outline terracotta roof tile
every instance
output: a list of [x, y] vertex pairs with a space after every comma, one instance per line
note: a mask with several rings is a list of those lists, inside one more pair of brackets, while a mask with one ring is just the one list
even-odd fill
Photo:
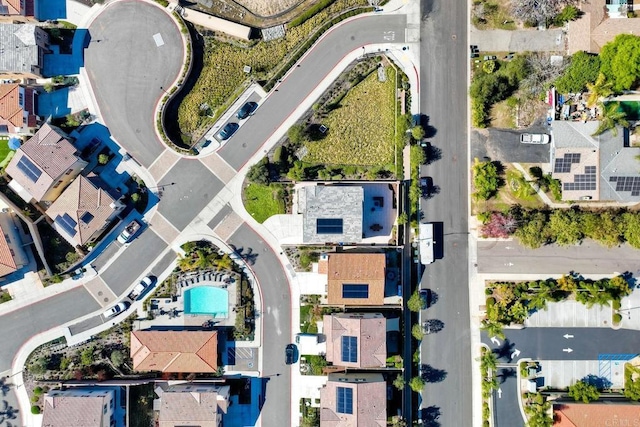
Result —
[[45, 395], [44, 400], [44, 411], [42, 427], [99, 427], [103, 426], [103, 407], [108, 401], [107, 397], [103, 395], [86, 396], [58, 395]]
[[[34, 93], [32, 88], [24, 88], [17, 84], [0, 84], [0, 124], [8, 127], [11, 133], [15, 132], [14, 128], [36, 127], [36, 117], [34, 113], [33, 99]], [[20, 104], [20, 93], [21, 88], [24, 92], [23, 97], [24, 109]], [[24, 112], [28, 113], [26, 127], [23, 121]]]
[[131, 356], [133, 360], [134, 369], [142, 371], [152, 371], [194, 373], [214, 372], [218, 369], [217, 360], [217, 331], [136, 331], [131, 334]]
[[[5, 233], [0, 226], [0, 277], [1, 277], [14, 272], [17, 270], [17, 266], [10, 248], [5, 236]], [[2, 215], [7, 215], [6, 213], [2, 213]]]
[[[328, 285], [328, 303], [338, 305], [384, 305], [384, 295], [386, 258], [384, 254], [380, 253], [375, 254], [367, 253], [333, 253], [328, 255], [328, 271], [327, 275]], [[369, 295], [367, 299], [353, 298], [343, 298], [342, 293], [343, 284], [368, 284], [368, 291]]]
[[553, 405], [554, 415], [554, 426], [565, 427], [592, 427], [615, 426], [632, 426], [640, 424], [640, 405], [636, 404], [597, 403], [593, 402], [588, 404], [578, 403], [562, 403]]
[[163, 392], [160, 398], [159, 420], [159, 427], [174, 427], [188, 425], [197, 425], [201, 427], [217, 427], [222, 413], [226, 413], [228, 406], [229, 386], [212, 386], [199, 383], [187, 386], [175, 386]]
[[[330, 374], [327, 383], [320, 391], [321, 400], [320, 427], [385, 427], [387, 418], [386, 383], [381, 374], [361, 373], [354, 374]], [[352, 414], [337, 413], [337, 386], [353, 389]]]
[[[386, 365], [387, 350], [386, 345], [386, 320], [381, 313], [345, 313], [341, 314], [325, 315], [323, 319], [326, 338], [326, 360], [337, 366], [364, 368], [382, 367]], [[342, 362], [342, 336], [357, 336], [357, 362]]]

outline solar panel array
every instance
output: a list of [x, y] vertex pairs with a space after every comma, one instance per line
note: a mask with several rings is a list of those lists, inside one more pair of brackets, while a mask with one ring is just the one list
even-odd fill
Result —
[[357, 337], [353, 336], [342, 336], [341, 360], [344, 362], [348, 362], [357, 363]]
[[577, 190], [587, 191], [592, 190], [590, 191], [596, 190], [597, 186], [596, 166], [585, 166], [585, 174], [574, 174], [574, 182], [567, 182], [563, 184], [563, 189], [568, 191]]
[[60, 217], [60, 215], [56, 216], [54, 222], [59, 226], [70, 236], [75, 236], [76, 232], [75, 226], [77, 226], [77, 222], [66, 213]]
[[563, 157], [555, 159], [554, 169], [554, 173], [569, 173], [571, 169], [571, 165], [575, 163], [580, 163], [581, 153], [566, 153]]
[[351, 388], [343, 387], [337, 387], [337, 395], [336, 399], [337, 407], [337, 412], [344, 414], [353, 414], [353, 391]]
[[631, 177], [627, 176], [612, 176], [609, 180], [616, 183], [616, 191], [630, 191], [632, 196], [640, 196], [640, 176], [635, 176]]
[[85, 212], [81, 217], [80, 220], [85, 224], [89, 224], [94, 217], [94, 215], [93, 214], [89, 212]]
[[317, 234], [343, 234], [343, 218], [318, 218], [316, 221], [316, 230]]
[[352, 298], [365, 299], [369, 297], [369, 284], [343, 284], [342, 295], [343, 298]]
[[28, 158], [23, 155], [20, 159], [17, 164], [17, 168], [28, 178], [35, 183], [39, 178], [42, 172], [39, 168], [32, 163]]

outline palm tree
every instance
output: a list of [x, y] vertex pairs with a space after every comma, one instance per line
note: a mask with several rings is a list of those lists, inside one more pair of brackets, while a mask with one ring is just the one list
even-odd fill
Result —
[[594, 83], [588, 83], [586, 84], [589, 94], [587, 101], [587, 106], [592, 107], [598, 103], [601, 98], [605, 98], [613, 94], [612, 83], [607, 81], [606, 82], [606, 77], [603, 73], [599, 73], [598, 77]]
[[606, 105], [601, 104], [602, 112], [602, 118], [599, 126], [592, 136], [596, 136], [600, 135], [606, 131], [611, 129], [613, 136], [617, 136], [618, 132], [617, 126], [628, 127], [629, 123], [626, 119], [626, 114], [620, 107], [620, 102], [614, 102]]

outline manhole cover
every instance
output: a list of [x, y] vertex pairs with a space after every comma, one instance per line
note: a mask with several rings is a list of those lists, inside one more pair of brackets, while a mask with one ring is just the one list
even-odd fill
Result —
[[247, 364], [248, 368], [253, 368], [254, 365], [253, 362], [250, 362]]
[[103, 302], [108, 302], [109, 300], [108, 296], [107, 298], [106, 296], [103, 300], [105, 301]]
[[102, 290], [101, 292], [100, 290], [98, 293], [99, 296], [102, 296], [103, 294]]

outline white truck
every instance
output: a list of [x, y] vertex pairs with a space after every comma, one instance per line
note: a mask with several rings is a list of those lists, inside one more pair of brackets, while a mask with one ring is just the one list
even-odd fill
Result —
[[550, 140], [550, 136], [546, 134], [536, 134], [524, 133], [520, 135], [520, 142], [524, 144], [548, 144]]
[[418, 238], [419, 242], [420, 263], [424, 265], [434, 263], [434, 252], [433, 229], [433, 224], [429, 223], [420, 223], [419, 226], [419, 234]]
[[141, 226], [140, 222], [136, 219], [135, 219], [129, 223], [118, 237], [117, 239], [120, 243], [124, 244], [129, 242], [135, 235], [139, 230]]

